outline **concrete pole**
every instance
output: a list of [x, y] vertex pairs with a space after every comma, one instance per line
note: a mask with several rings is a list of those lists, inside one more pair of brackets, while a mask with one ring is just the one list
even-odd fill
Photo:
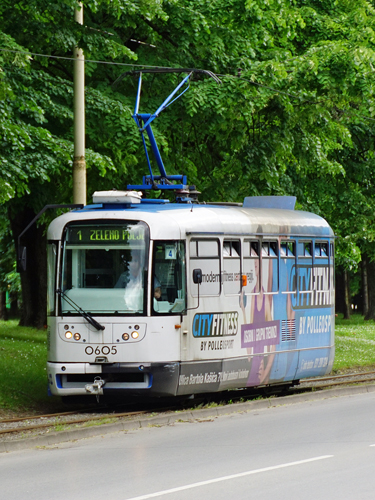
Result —
[[[73, 173], [73, 203], [87, 204], [86, 197], [86, 173], [85, 150], [85, 90], [84, 67], [84, 57], [82, 49], [75, 47], [73, 52], [74, 56], [74, 136], [74, 150]], [[81, 2], [78, 2], [78, 6], [75, 10], [75, 21], [83, 26], [83, 6]]]

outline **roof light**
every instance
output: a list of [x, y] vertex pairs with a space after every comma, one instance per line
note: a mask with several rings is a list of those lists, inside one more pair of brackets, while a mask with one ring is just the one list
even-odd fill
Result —
[[98, 191], [94, 192], [93, 197], [93, 202], [96, 203], [127, 204], [135, 204], [141, 202], [142, 193], [137, 191], [121, 191], [114, 190], [110, 191]]

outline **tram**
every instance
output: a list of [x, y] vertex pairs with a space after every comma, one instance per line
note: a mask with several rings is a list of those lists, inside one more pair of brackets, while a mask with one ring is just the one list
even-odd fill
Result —
[[[150, 127], [153, 115], [140, 114], [138, 98], [134, 116], [141, 132], [147, 132], [159, 166], [160, 176], [146, 176], [141, 186], [130, 186], [124, 191], [94, 192], [92, 204], [61, 215], [50, 224], [48, 231], [48, 382], [50, 394], [61, 396], [126, 396], [163, 397], [182, 396], [241, 388], [291, 385], [306, 377], [325, 375], [333, 368], [334, 352], [334, 234], [326, 221], [317, 215], [294, 209], [295, 197], [248, 197], [240, 204], [199, 203], [195, 189], [189, 190], [184, 176], [166, 176]], [[148, 198], [146, 194], [152, 188], [176, 189], [176, 201]]]

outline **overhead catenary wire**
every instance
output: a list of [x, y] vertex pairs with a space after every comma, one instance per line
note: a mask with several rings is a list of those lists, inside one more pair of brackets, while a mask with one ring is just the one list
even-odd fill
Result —
[[[302, 104], [323, 104], [329, 100], [327, 99], [311, 100], [297, 94], [293, 94], [243, 77], [239, 75], [219, 74], [206, 70], [196, 69], [193, 71], [210, 74], [212, 78], [220, 81], [220, 78], [234, 79], [244, 81], [254, 86], [255, 86], [298, 100]], [[147, 70], [144, 72], [179, 72], [190, 71], [192, 69], [166, 66], [157, 66], [132, 63], [124, 63], [112, 61], [85, 59], [85, 63], [91, 63], [127, 67], [134, 69], [121, 75], [114, 83], [119, 83], [125, 74], [133, 74], [142, 70]], [[5, 48], [0, 48], [0, 52], [6, 52], [22, 54], [30, 56], [47, 58], [61, 60], [75, 61], [74, 57], [61, 56], [57, 56], [50, 54], [45, 54]], [[355, 113], [354, 116], [358, 118], [362, 118], [371, 121], [375, 121], [375, 118]], [[338, 108], [336, 109], [346, 114], [351, 114], [350, 110]]]
[[[162, 69], [171, 69], [171, 67], [159, 66], [131, 63], [124, 63], [112, 61], [94, 60], [86, 58], [85, 62], [108, 65], [112, 65], [130, 67]], [[30, 56], [39, 57], [62, 60], [66, 60], [75, 61], [75, 58], [66, 56], [59, 56], [48, 54], [37, 53], [28, 51], [23, 51], [12, 49], [8, 49], [0, 48], [0, 51], [5, 52], [15, 53], [22, 54]], [[173, 69], [179, 69], [178, 67]]]

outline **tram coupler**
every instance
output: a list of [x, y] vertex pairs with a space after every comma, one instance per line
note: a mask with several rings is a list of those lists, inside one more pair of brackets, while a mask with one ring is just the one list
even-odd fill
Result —
[[92, 384], [86, 384], [85, 387], [86, 392], [97, 396], [102, 395], [103, 395], [103, 386], [105, 385], [105, 381], [101, 377], [97, 376]]

